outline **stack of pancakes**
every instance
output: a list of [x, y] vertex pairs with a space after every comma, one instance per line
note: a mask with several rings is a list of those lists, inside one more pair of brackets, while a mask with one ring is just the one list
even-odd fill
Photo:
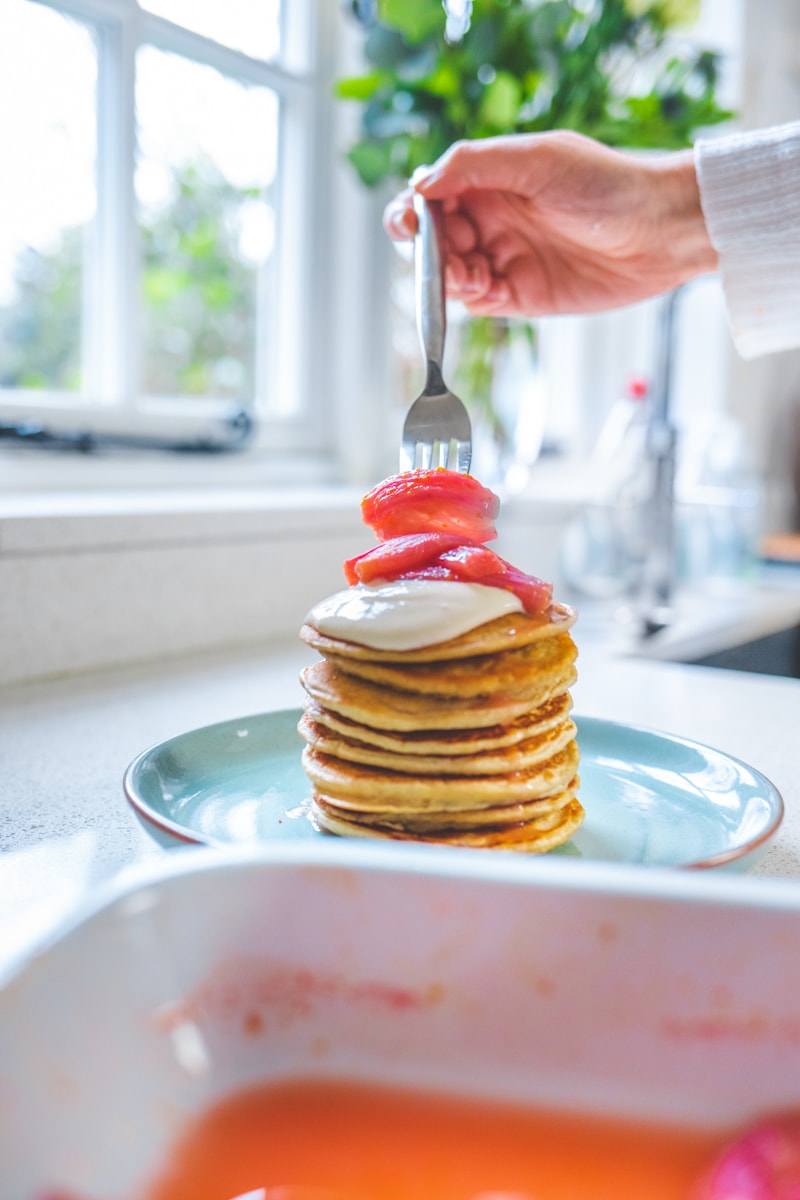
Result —
[[576, 678], [576, 647], [569, 631], [576, 617], [572, 609], [555, 603], [546, 614], [535, 616], [522, 613], [502, 616], [448, 641], [414, 650], [386, 651], [326, 636], [307, 623], [300, 637], [323, 656], [300, 675], [307, 697], [299, 728], [306, 742], [302, 762], [313, 786], [313, 814], [319, 826], [329, 833], [545, 852], [569, 839], [585, 815], [577, 797], [579, 760], [569, 690]]

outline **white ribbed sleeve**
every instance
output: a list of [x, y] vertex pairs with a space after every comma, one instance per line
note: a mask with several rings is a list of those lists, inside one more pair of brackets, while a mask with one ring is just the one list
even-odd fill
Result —
[[694, 152], [702, 207], [711, 241], [717, 252], [733, 338], [741, 355], [746, 358], [800, 346], [800, 121], [774, 128], [697, 141]]

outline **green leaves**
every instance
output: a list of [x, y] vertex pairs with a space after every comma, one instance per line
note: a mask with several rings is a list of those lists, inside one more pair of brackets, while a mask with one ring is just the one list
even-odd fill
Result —
[[522, 84], [517, 78], [508, 72], [501, 70], [485, 88], [479, 111], [480, 120], [488, 128], [502, 134], [514, 126], [518, 118], [522, 97]]
[[365, 102], [370, 99], [387, 80], [386, 74], [376, 71], [367, 75], [339, 80], [334, 87], [335, 95], [342, 99], [353, 100]]
[[381, 0], [379, 7], [381, 20], [384, 24], [401, 32], [409, 43], [417, 44], [437, 33], [443, 25], [444, 21], [441, 3], [438, 7], [429, 0]]
[[375, 186], [388, 176], [393, 175], [393, 157], [391, 140], [383, 141], [376, 139], [362, 141], [354, 144], [349, 150], [347, 154], [348, 159], [357, 171], [362, 181], [369, 187]]
[[666, 64], [662, 48], [669, 29], [692, 17], [697, 0], [600, 0], [593, 6], [571, 0], [473, 0], [472, 24], [460, 43], [450, 44], [444, 39], [445, 13], [441, 0], [383, 0], [379, 5], [380, 22], [368, 30], [364, 50], [371, 69], [361, 76], [338, 81], [336, 97], [362, 105], [362, 135], [347, 155], [364, 183], [372, 188], [387, 179], [404, 180], [419, 163], [431, 162], [455, 140], [555, 128], [573, 128], [616, 146], [663, 148], [689, 145], [696, 131], [730, 117], [715, 101], [717, 62], [712, 52], [692, 50], [681, 43]]

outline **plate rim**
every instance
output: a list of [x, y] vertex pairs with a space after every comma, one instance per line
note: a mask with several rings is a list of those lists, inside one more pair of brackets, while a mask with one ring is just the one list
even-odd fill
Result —
[[694, 862], [676, 865], [678, 869], [704, 870], [729, 864], [752, 853], [768, 842], [778, 831], [785, 815], [785, 804], [782, 794], [776, 785], [761, 771], [737, 756], [692, 738], [660, 730], [649, 726], [589, 716], [578, 715], [574, 716], [577, 726], [591, 724], [614, 728], [623, 731], [648, 736], [654, 736], [661, 740], [699, 750], [706, 754], [710, 752], [723, 758], [757, 777], [770, 796], [775, 811], [771, 821], [762, 833], [738, 847], [716, 853]]
[[[760, 833], [741, 845], [720, 851], [693, 862], [670, 864], [659, 863], [647, 864], [626, 861], [626, 865], [647, 869], [706, 870], [729, 865], [757, 851], [775, 836], [785, 816], [785, 802], [779, 789], [763, 772], [738, 757], [697, 740], [644, 725], [573, 713], [572, 717], [580, 731], [581, 725], [607, 728], [626, 733], [655, 737], [660, 740], [718, 755], [758, 778], [768, 795], [774, 810], [771, 819]], [[251, 722], [280, 717], [301, 717], [301, 706], [257, 712], [213, 722], [186, 730], [149, 746], [132, 759], [123, 773], [122, 786], [127, 802], [136, 814], [149, 825], [185, 844], [222, 848], [235, 844], [223, 839], [198, 833], [160, 813], [135, 792], [134, 779], [143, 762], [150, 756], [187, 737]]]

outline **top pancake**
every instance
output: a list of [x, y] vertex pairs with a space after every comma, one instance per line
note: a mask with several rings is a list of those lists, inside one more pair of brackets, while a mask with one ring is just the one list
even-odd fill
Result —
[[577, 615], [574, 609], [567, 605], [555, 603], [544, 613], [536, 615], [521, 613], [506, 614], [483, 624], [455, 638], [419, 648], [399, 651], [376, 649], [357, 642], [328, 637], [309, 624], [303, 624], [300, 633], [301, 639], [324, 656], [330, 655], [381, 663], [424, 663], [473, 657], [521, 647], [569, 630], [575, 622]]

